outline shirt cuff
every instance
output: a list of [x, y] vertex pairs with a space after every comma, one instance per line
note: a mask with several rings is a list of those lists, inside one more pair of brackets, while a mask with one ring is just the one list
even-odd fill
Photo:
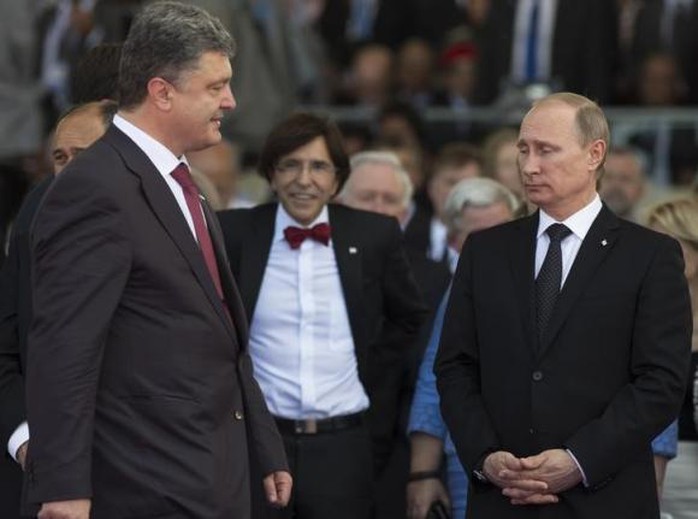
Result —
[[29, 436], [30, 438], [28, 423], [25, 421], [16, 428], [14, 432], [10, 437], [7, 446], [8, 451], [14, 460], [18, 462], [17, 457], [17, 452], [22, 445], [29, 440]]
[[571, 450], [567, 449], [565, 449], [567, 453], [572, 459], [575, 464], [579, 470], [582, 476], [582, 480], [585, 487], [588, 487], [589, 485], [584, 471], [578, 460], [574, 455]]

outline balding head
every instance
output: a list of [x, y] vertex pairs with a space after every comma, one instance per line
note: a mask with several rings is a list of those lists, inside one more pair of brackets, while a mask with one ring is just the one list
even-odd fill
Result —
[[60, 118], [56, 126], [51, 148], [51, 159], [53, 166], [54, 174], [58, 174], [80, 153], [90, 146], [104, 134], [112, 119], [117, 107], [116, 102], [106, 100], [86, 103], [73, 108]]

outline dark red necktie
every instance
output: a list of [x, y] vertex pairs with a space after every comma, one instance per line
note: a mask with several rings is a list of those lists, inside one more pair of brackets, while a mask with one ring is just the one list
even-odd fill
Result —
[[186, 164], [180, 163], [171, 174], [174, 179], [178, 182], [183, 189], [187, 206], [192, 217], [198, 243], [219, 298], [224, 301], [219, 272], [210, 235], [204, 220], [201, 204], [199, 198], [199, 192], [193, 180]]
[[331, 231], [330, 225], [326, 223], [320, 223], [310, 228], [302, 228], [291, 226], [284, 228], [284, 235], [289, 244], [292, 249], [298, 249], [306, 238], [310, 238], [323, 244], [328, 245], [330, 237]]

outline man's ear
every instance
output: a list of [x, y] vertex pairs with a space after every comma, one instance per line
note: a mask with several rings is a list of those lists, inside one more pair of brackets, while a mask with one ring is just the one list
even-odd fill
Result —
[[165, 80], [159, 77], [154, 77], [149, 80], [147, 85], [148, 95], [149, 98], [156, 107], [163, 111], [170, 111], [172, 104], [172, 92], [174, 88], [172, 84]]
[[606, 142], [601, 139], [597, 139], [589, 145], [588, 160], [589, 169], [598, 170], [604, 159], [606, 152], [607, 147]]

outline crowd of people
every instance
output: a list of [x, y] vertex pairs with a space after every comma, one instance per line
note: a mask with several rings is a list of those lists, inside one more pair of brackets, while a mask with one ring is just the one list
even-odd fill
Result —
[[[694, 2], [522, 0], [509, 2], [273, 1], [94, 1], [50, 2], [51, 11], [23, 2], [23, 22], [43, 13], [41, 76], [16, 75], [26, 92], [20, 101], [39, 101], [16, 136], [32, 136], [6, 155], [2, 175], [5, 219], [0, 280], [0, 434], [8, 455], [0, 462], [1, 516], [47, 519], [149, 517], [398, 519], [524, 517], [537, 510], [557, 517], [657, 517], [660, 509], [674, 519], [698, 515], [698, 338], [691, 328], [698, 291], [698, 191], [692, 186], [698, 165], [695, 129], [662, 127], [649, 133], [617, 128], [620, 144], [611, 146], [611, 128], [599, 102], [668, 106], [694, 101], [686, 58], [692, 55]], [[467, 108], [480, 105], [526, 108], [520, 125], [485, 124], [467, 119]], [[346, 104], [369, 114], [370, 124], [340, 122], [319, 110], [291, 110], [300, 103]], [[458, 116], [441, 123], [425, 123], [423, 111], [440, 105]], [[35, 78], [49, 83], [27, 89]]]

